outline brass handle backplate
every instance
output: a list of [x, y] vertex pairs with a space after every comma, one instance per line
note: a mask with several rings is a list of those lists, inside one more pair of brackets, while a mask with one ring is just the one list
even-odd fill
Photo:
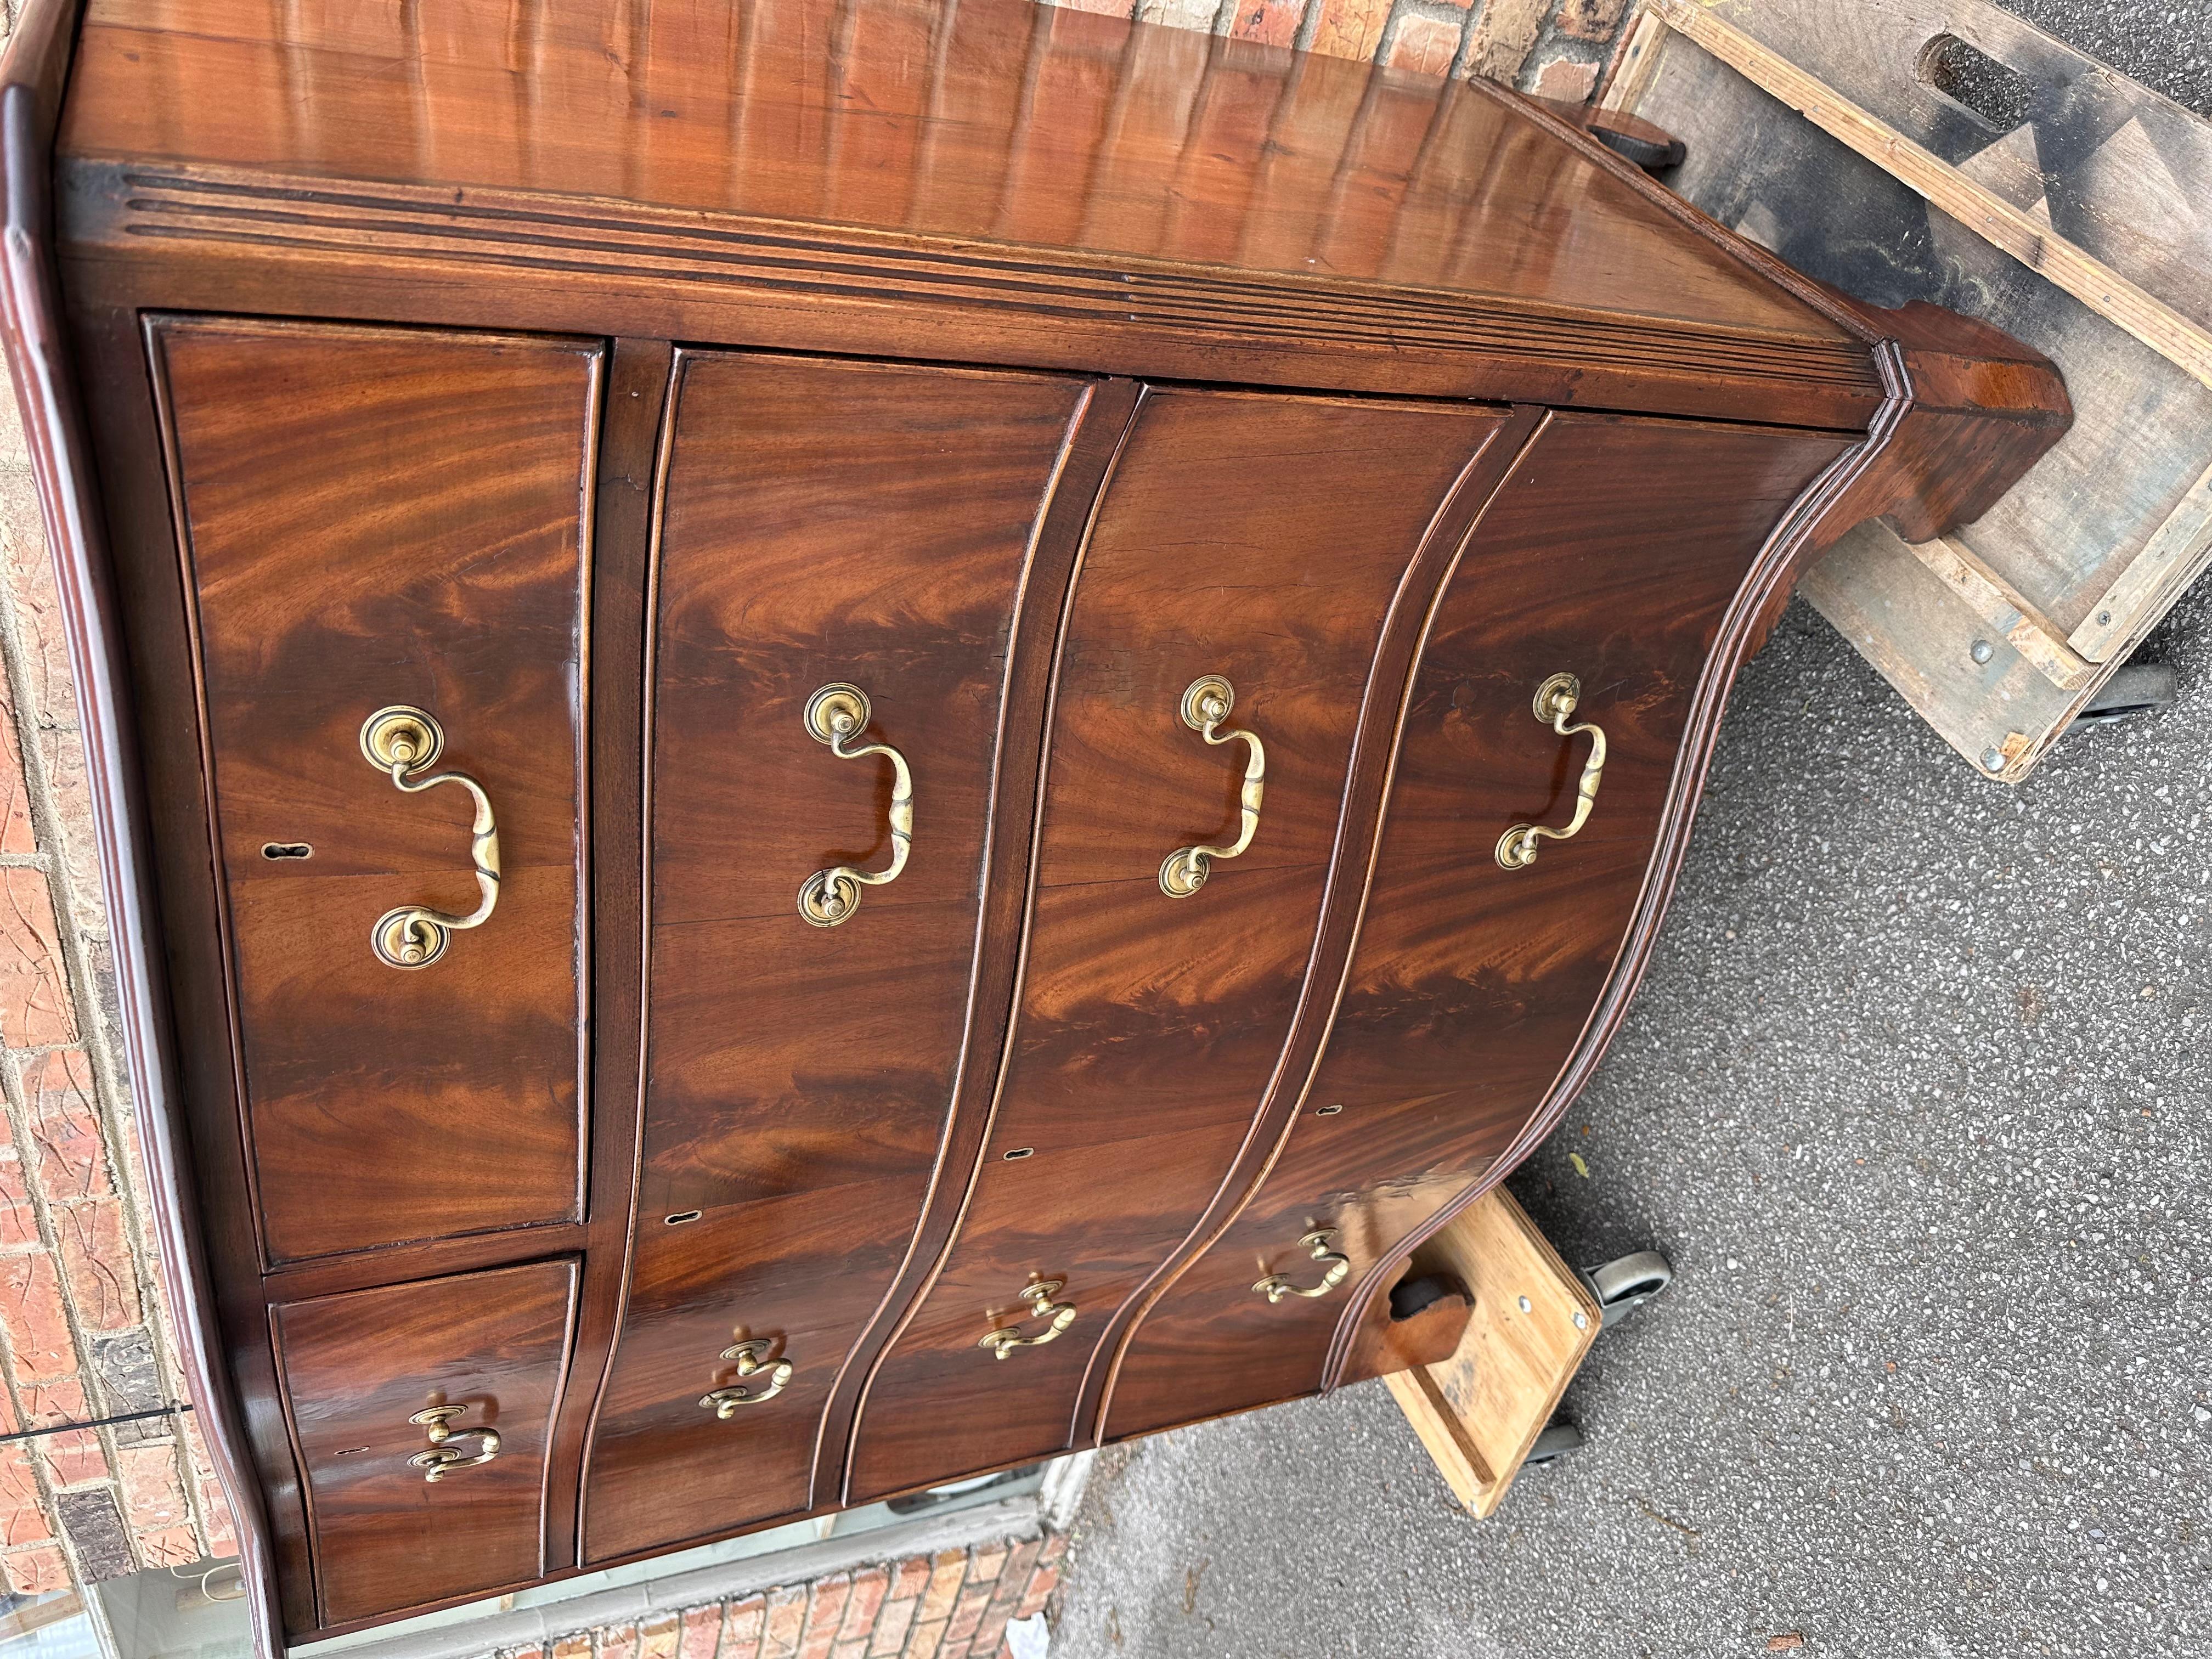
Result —
[[[738, 1383], [714, 1388], [698, 1401], [701, 1407], [713, 1411], [719, 1420], [728, 1420], [744, 1406], [763, 1403], [778, 1395], [791, 1378], [794, 1367], [787, 1358], [770, 1363], [767, 1357], [775, 1346], [771, 1339], [750, 1339], [738, 1342], [720, 1353], [721, 1359], [733, 1363]], [[757, 1393], [745, 1385], [746, 1381], [766, 1373], [769, 1385]]]
[[1346, 1257], [1329, 1249], [1336, 1235], [1333, 1230], [1317, 1229], [1303, 1235], [1297, 1243], [1309, 1250], [1313, 1261], [1327, 1264], [1323, 1276], [1311, 1287], [1298, 1287], [1279, 1274], [1270, 1273], [1254, 1284], [1253, 1291], [1265, 1295], [1271, 1304], [1279, 1303], [1286, 1295], [1312, 1299], [1325, 1297], [1340, 1285], [1348, 1274], [1351, 1264]]
[[1065, 1285], [1065, 1280], [1033, 1276], [1018, 1294], [1030, 1304], [1024, 1319], [1045, 1322], [1045, 1328], [1036, 1334], [1025, 1336], [1012, 1327], [991, 1329], [979, 1340], [978, 1346], [992, 1350], [996, 1359], [1005, 1360], [1018, 1347], [1042, 1346], [1054, 1340], [1073, 1323], [1078, 1311], [1073, 1303], [1054, 1300]]
[[1532, 705], [1535, 719], [1565, 738], [1587, 733], [1592, 743], [1579, 782], [1577, 805], [1570, 822], [1563, 830], [1530, 823], [1516, 824], [1503, 834], [1496, 847], [1496, 861], [1507, 871], [1522, 868], [1535, 861], [1542, 839], [1563, 841], [1572, 838], [1584, 827], [1594, 808], [1607, 753], [1606, 733], [1594, 723], [1568, 724], [1579, 702], [1581, 685], [1577, 676], [1562, 672], [1548, 677], [1536, 692]]
[[913, 828], [913, 785], [908, 764], [898, 750], [888, 744], [855, 743], [872, 717], [870, 700], [859, 688], [842, 682], [820, 686], [810, 697], [802, 714], [806, 732], [842, 759], [879, 755], [889, 758], [895, 771], [889, 816], [891, 848], [890, 864], [880, 872], [866, 872], [842, 865], [816, 872], [803, 883], [797, 898], [799, 915], [811, 925], [826, 929], [850, 919], [860, 901], [862, 887], [888, 884], [900, 875], [908, 859]]
[[1194, 896], [1207, 879], [1212, 860], [1236, 859], [1250, 847], [1258, 829], [1264, 790], [1266, 757], [1261, 739], [1252, 731], [1220, 731], [1233, 706], [1235, 692], [1229, 680], [1219, 675], [1206, 675], [1193, 682], [1182, 695], [1179, 709], [1185, 725], [1200, 732], [1208, 744], [1220, 744], [1240, 739], [1249, 745], [1240, 799], [1240, 832], [1234, 843], [1223, 847], [1200, 845], [1176, 849], [1161, 863], [1158, 879], [1162, 891], [1172, 898]]
[[471, 857], [481, 898], [477, 908], [465, 915], [455, 915], [422, 906], [404, 906], [385, 913], [372, 927], [371, 942], [376, 958], [396, 969], [425, 969], [445, 953], [453, 932], [479, 927], [491, 917], [496, 903], [501, 877], [499, 845], [493, 808], [484, 790], [476, 781], [459, 772], [429, 773], [443, 750], [443, 732], [434, 717], [420, 708], [396, 704], [371, 714], [360, 730], [360, 747], [367, 760], [404, 793], [421, 793], [442, 783], [458, 783], [473, 799]]
[[[501, 1443], [498, 1431], [487, 1426], [454, 1427], [453, 1420], [465, 1414], [467, 1408], [460, 1405], [438, 1405], [411, 1415], [409, 1423], [425, 1427], [428, 1448], [409, 1457], [410, 1466], [423, 1470], [425, 1483], [437, 1484], [453, 1470], [488, 1464], [500, 1455]], [[465, 1454], [451, 1443], [463, 1435], [477, 1437], [477, 1449], [473, 1454]]]

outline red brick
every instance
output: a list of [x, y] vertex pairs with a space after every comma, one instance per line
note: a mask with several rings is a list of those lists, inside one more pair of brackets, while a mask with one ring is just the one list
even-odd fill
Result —
[[[724, 1611], [720, 1603], [687, 1610], [682, 1616], [682, 1634], [679, 1647], [680, 1659], [717, 1659]], [[752, 1598], [757, 1607], [759, 1598]]]
[[41, 1254], [0, 1258], [0, 1322], [19, 1382], [73, 1377], [76, 1369], [72, 1339], [61, 1295], [60, 1280], [54, 1260]]
[[35, 868], [12, 866], [0, 870], [0, 1041], [15, 1048], [73, 1042], [78, 1036], [61, 960], [58, 928], [46, 875]]
[[1390, 44], [1386, 61], [1392, 69], [1441, 76], [1449, 72], [1459, 46], [1461, 29], [1457, 24], [1447, 23], [1411, 13], [1401, 19]]
[[950, 1659], [950, 1656], [942, 1653], [942, 1641], [947, 1629], [946, 1621], [940, 1620], [916, 1628], [908, 1641], [903, 1659]]
[[640, 1626], [641, 1659], [676, 1659], [681, 1636], [681, 1620], [677, 1615], [667, 1614]]
[[998, 1595], [1000, 1599], [1018, 1601], [1038, 1559], [1042, 1545], [1042, 1539], [1031, 1539], [1016, 1545], [1012, 1548], [1000, 1571]]
[[210, 1553], [219, 1555], [236, 1552], [235, 1529], [228, 1506], [214, 1476], [210, 1461], [194, 1418], [187, 1413], [182, 1419], [185, 1439], [197, 1484]]
[[803, 1637], [807, 1603], [807, 1590], [804, 1585], [772, 1589], [766, 1597], [766, 1614], [760, 1659], [793, 1659]]
[[1016, 1614], [1017, 1618], [1026, 1618], [1044, 1610], [1050, 1596], [1059, 1582], [1059, 1573], [1056, 1565], [1041, 1565], [1034, 1573]]
[[82, 1430], [47, 1436], [36, 1442], [46, 1460], [52, 1484], [58, 1487], [75, 1486], [90, 1481], [106, 1480], [112, 1475], [106, 1457], [94, 1431]]
[[575, 1634], [558, 1640], [554, 1646], [554, 1659], [589, 1659], [592, 1649], [592, 1634], [587, 1632]]
[[724, 1611], [720, 1638], [720, 1659], [760, 1659], [760, 1648], [765, 1622], [766, 1596], [757, 1595], [730, 1603]]
[[977, 1547], [971, 1551], [968, 1572], [968, 1582], [971, 1584], [994, 1582], [1005, 1564], [1009, 1553], [1006, 1546], [1002, 1544], [985, 1547]]
[[961, 1596], [945, 1632], [946, 1642], [964, 1644], [970, 1641], [980, 1626], [991, 1598], [991, 1587], [988, 1585], [970, 1586]]
[[1575, 38], [1596, 42], [1611, 41], [1620, 23], [1626, 7], [1626, 0], [1563, 0], [1555, 20], [1560, 33]]
[[1227, 32], [1232, 37], [1279, 46], [1291, 46], [1304, 15], [1307, 0], [1238, 0]]
[[1473, 25], [1463, 72], [1511, 83], [1534, 45], [1550, 0], [1488, 0]]
[[93, 1414], [88, 1404], [81, 1377], [74, 1374], [48, 1381], [26, 1385], [22, 1389], [26, 1427], [51, 1427], [59, 1424], [86, 1420]]
[[71, 1586], [68, 1567], [58, 1545], [39, 1545], [0, 1557], [0, 1571], [3, 1571], [8, 1585], [18, 1595], [42, 1595], [66, 1589]]
[[917, 1616], [919, 1623], [925, 1624], [949, 1619], [966, 1577], [967, 1556], [963, 1550], [940, 1551], [933, 1559], [930, 1580]]
[[1538, 96], [1577, 104], [1587, 101], [1595, 91], [1598, 70], [1597, 64], [1557, 59], [1541, 65], [1529, 90]]
[[1219, 8], [1219, 0], [1139, 0], [1135, 16], [1140, 21], [1200, 32], [1211, 32]]
[[1063, 9], [1098, 14], [1123, 18], [1133, 17], [1135, 7], [1135, 0], [1054, 0]]
[[851, 1576], [842, 1572], [817, 1580], [810, 1588], [805, 1631], [799, 1651], [801, 1659], [826, 1659], [836, 1639], [838, 1629], [851, 1589]]
[[1318, 18], [1310, 49], [1318, 54], [1359, 61], [1372, 61], [1376, 52], [1391, 9], [1390, 0], [1319, 0]]
[[40, 1188], [50, 1201], [59, 1202], [110, 1195], [113, 1190], [100, 1133], [91, 1060], [82, 1048], [67, 1048], [30, 1057], [24, 1062], [22, 1077], [31, 1135], [37, 1154], [37, 1175]]
[[42, 1245], [36, 1217], [29, 1195], [27, 1176], [19, 1149], [14, 1144], [11, 1129], [4, 1119], [0, 1117], [0, 1248]]
[[864, 1636], [852, 1640], [840, 1641], [835, 1644], [830, 1651], [830, 1659], [866, 1659], [868, 1639]]
[[202, 1548], [198, 1540], [190, 1526], [183, 1526], [139, 1535], [137, 1541], [143, 1566], [149, 1569], [188, 1565], [202, 1558]]
[[866, 1638], [870, 1632], [884, 1599], [890, 1577], [887, 1567], [875, 1566], [854, 1573], [845, 1611], [837, 1632], [840, 1642]]
[[27, 1447], [22, 1442], [0, 1445], [0, 1548], [9, 1548], [51, 1540], [54, 1532], [42, 1505]]
[[14, 597], [29, 707], [19, 712], [23, 726], [74, 725], [76, 711], [59, 598], [33, 483], [26, 474], [0, 474], [0, 554]]
[[1066, 1555], [1069, 1538], [1066, 1533], [1054, 1533], [1046, 1539], [1039, 1558], [1041, 1563], [1046, 1565], [1056, 1564]]
[[174, 1446], [154, 1444], [118, 1448], [118, 1459], [126, 1516], [134, 1531], [144, 1533], [190, 1523], [190, 1511]]
[[914, 1621], [914, 1615], [919, 1602], [918, 1597], [908, 1596], [886, 1601], [876, 1622], [873, 1640], [866, 1651], [876, 1659], [888, 1659], [901, 1653]]
[[635, 1626], [624, 1626], [597, 1632], [597, 1650], [599, 1659], [638, 1659], [639, 1633]]
[[503, 1659], [547, 1659], [547, 1653], [544, 1644], [532, 1647], [503, 1650]]
[[994, 1602], [986, 1612], [972, 1640], [970, 1653], [977, 1655], [996, 1653], [1000, 1644], [1004, 1630], [1012, 1613], [1011, 1606]]
[[929, 1557], [916, 1556], [904, 1559], [895, 1565], [887, 1599], [896, 1600], [919, 1595], [927, 1586], [931, 1575], [932, 1562]]
[[118, 1200], [110, 1197], [55, 1208], [52, 1215], [64, 1269], [81, 1325], [90, 1331], [118, 1331], [139, 1324], [142, 1316], [136, 1269]]
[[29, 793], [23, 767], [23, 752], [11, 696], [4, 684], [0, 684], [0, 853], [28, 854], [37, 851], [30, 813]]

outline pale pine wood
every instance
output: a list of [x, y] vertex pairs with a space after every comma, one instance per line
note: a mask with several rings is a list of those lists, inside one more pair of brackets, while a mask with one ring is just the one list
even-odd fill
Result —
[[1991, 626], [2003, 633], [2016, 650], [2056, 686], [2066, 690], [2080, 689], [2095, 678], [2096, 665], [2076, 654], [2042, 611], [1990, 567], [1967, 544], [1955, 538], [1942, 538], [1925, 543], [1907, 544], [1914, 556]]
[[1691, 0], [1654, 0], [1654, 11], [1670, 27], [1888, 172], [1984, 238], [2182, 368], [2201, 382], [2212, 387], [2212, 333], [2108, 266], [2052, 234], [2050, 228], [1837, 94], [1824, 82]]
[[1416, 1265], [1455, 1274], [1470, 1288], [1475, 1301], [1466, 1334], [1449, 1359], [1386, 1376], [1392, 1393], [1458, 1501], [1479, 1519], [1492, 1514], [1501, 1503], [1600, 1328], [1601, 1310], [1585, 1284], [1572, 1273], [1508, 1192], [1493, 1188], [1431, 1240]]

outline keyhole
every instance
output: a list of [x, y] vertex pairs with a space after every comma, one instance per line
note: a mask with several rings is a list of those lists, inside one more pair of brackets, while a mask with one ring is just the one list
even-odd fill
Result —
[[263, 858], [272, 861], [309, 859], [313, 853], [312, 846], [306, 843], [288, 843], [273, 842], [264, 844], [261, 850]]

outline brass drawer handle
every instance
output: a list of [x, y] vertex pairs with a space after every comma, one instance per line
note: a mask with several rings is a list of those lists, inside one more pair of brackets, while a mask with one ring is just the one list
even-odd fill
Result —
[[1240, 799], [1240, 833], [1233, 844], [1224, 847], [1200, 845], [1176, 849], [1164, 860], [1159, 872], [1159, 887], [1170, 897], [1190, 897], [1207, 881], [1212, 860], [1235, 859], [1250, 847], [1258, 828], [1264, 789], [1266, 756], [1261, 739], [1251, 731], [1221, 732], [1219, 728], [1233, 708], [1234, 689], [1224, 676], [1208, 674], [1191, 683], [1182, 696], [1180, 710], [1184, 724], [1199, 732], [1208, 744], [1220, 744], [1241, 738], [1249, 746]]
[[1577, 676], [1557, 672], [1544, 681], [1533, 699], [1533, 712], [1538, 723], [1548, 726], [1563, 737], [1588, 733], [1592, 742], [1579, 783], [1576, 808], [1567, 827], [1557, 830], [1537, 824], [1515, 824], [1497, 842], [1496, 859], [1500, 866], [1510, 871], [1525, 867], [1536, 860], [1541, 839], [1565, 841], [1572, 838], [1585, 826], [1594, 807], [1608, 750], [1605, 733], [1595, 723], [1568, 724], [1578, 703], [1581, 687]]
[[851, 917], [860, 902], [862, 887], [888, 884], [900, 875], [908, 859], [913, 829], [913, 787], [908, 764], [898, 750], [886, 744], [857, 744], [853, 741], [866, 726], [872, 713], [867, 695], [850, 684], [834, 683], [819, 687], [810, 697], [802, 714], [806, 731], [840, 758], [858, 758], [878, 754], [888, 757], [894, 767], [893, 793], [888, 816], [892, 849], [888, 867], [872, 874], [844, 865], [820, 870], [807, 878], [799, 892], [798, 907], [803, 920], [817, 927], [834, 927]]
[[422, 906], [404, 906], [387, 912], [372, 927], [371, 946], [378, 959], [397, 969], [424, 969], [445, 953], [453, 932], [479, 927], [491, 917], [497, 902], [501, 876], [497, 830], [492, 806], [484, 790], [476, 781], [459, 772], [428, 773], [443, 750], [443, 732], [434, 717], [418, 708], [398, 704], [378, 710], [365, 721], [359, 734], [362, 751], [371, 765], [389, 775], [398, 789], [417, 793], [445, 782], [460, 785], [474, 799], [471, 857], [480, 893], [479, 906], [467, 915], [454, 915]]
[[1347, 1258], [1329, 1248], [1335, 1237], [1334, 1230], [1319, 1229], [1305, 1233], [1298, 1241], [1299, 1247], [1308, 1249], [1314, 1261], [1328, 1264], [1320, 1281], [1311, 1287], [1297, 1287], [1279, 1274], [1269, 1273], [1254, 1284], [1253, 1291], [1265, 1295], [1271, 1304], [1278, 1304], [1286, 1296], [1318, 1299], [1334, 1291], [1347, 1276], [1351, 1265]]
[[[793, 1373], [793, 1363], [787, 1358], [769, 1364], [766, 1358], [775, 1344], [769, 1339], [744, 1340], [721, 1352], [720, 1358], [733, 1362], [739, 1384], [717, 1387], [699, 1400], [700, 1407], [713, 1410], [718, 1420], [728, 1420], [744, 1406], [766, 1402], [781, 1392]], [[742, 1382], [765, 1371], [769, 1383], [759, 1393], [754, 1393]]]
[[[500, 1455], [502, 1441], [495, 1430], [483, 1426], [453, 1428], [453, 1420], [465, 1414], [467, 1407], [459, 1405], [440, 1405], [416, 1413], [408, 1419], [410, 1424], [425, 1426], [428, 1448], [409, 1457], [409, 1465], [423, 1470], [425, 1483], [437, 1484], [453, 1470], [488, 1464]], [[478, 1446], [474, 1455], [465, 1455], [449, 1443], [459, 1436], [477, 1436]]]
[[1048, 1322], [1045, 1329], [1035, 1335], [1024, 1336], [1011, 1327], [992, 1329], [981, 1339], [977, 1346], [992, 1350], [996, 1359], [1004, 1360], [1018, 1347], [1042, 1346], [1054, 1340], [1073, 1323], [1078, 1311], [1073, 1302], [1058, 1302], [1054, 1299], [1064, 1287], [1065, 1280], [1033, 1276], [1018, 1294], [1030, 1304], [1023, 1319]]

